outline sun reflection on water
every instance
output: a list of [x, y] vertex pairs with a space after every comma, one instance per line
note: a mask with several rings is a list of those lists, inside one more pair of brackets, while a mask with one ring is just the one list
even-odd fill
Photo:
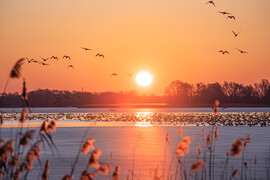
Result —
[[153, 113], [151, 112], [138, 112], [136, 113], [137, 121], [136, 123], [135, 121], [135, 126], [146, 127], [152, 126], [152, 124], [151, 123], [153, 118], [152, 117]]

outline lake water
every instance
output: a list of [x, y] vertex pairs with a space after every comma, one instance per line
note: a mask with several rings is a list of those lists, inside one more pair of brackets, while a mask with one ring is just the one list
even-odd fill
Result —
[[[66, 107], [57, 107], [49, 108], [51, 107], [42, 108], [32, 107], [30, 112], [37, 113], [81, 113], [102, 112], [213, 112], [212, 108], [86, 108]], [[270, 108], [268, 107], [261, 108], [261, 107], [255, 108], [257, 107], [244, 107], [242, 108], [225, 108], [223, 111], [220, 107], [219, 111], [222, 112], [270, 112]], [[0, 111], [3, 111], [9, 113], [17, 113], [21, 112], [22, 108], [0, 108]]]
[[[176, 148], [181, 138], [188, 136], [194, 138], [190, 145], [189, 153], [183, 158], [181, 158], [188, 175], [188, 179], [195, 179], [201, 176], [201, 174], [189, 174], [191, 165], [197, 158], [203, 161], [204, 143], [202, 138], [202, 130], [204, 127], [206, 135], [209, 131], [213, 130], [211, 126], [206, 127], [194, 126], [183, 126], [182, 135], [178, 136], [178, 130], [179, 126], [164, 126], [143, 127], [130, 126], [124, 127], [58, 127], [52, 135], [60, 154], [55, 151], [53, 155], [47, 146], [41, 146], [42, 151], [41, 155], [42, 159], [42, 166], [48, 158], [51, 161], [49, 179], [60, 179], [66, 174], [70, 173], [71, 165], [74, 161], [84, 134], [87, 130], [86, 138], [93, 138], [97, 141], [93, 145], [103, 152], [99, 160], [100, 164], [109, 163], [114, 167], [118, 164], [121, 168], [120, 175], [120, 179], [130, 179], [152, 180], [158, 167], [161, 177], [165, 179], [181, 179], [177, 161]], [[230, 157], [227, 168], [225, 168], [226, 154], [235, 140], [240, 137], [245, 137], [250, 134], [251, 139], [245, 151], [245, 161], [247, 165], [243, 170], [243, 177], [247, 176], [247, 179], [268, 179], [266, 174], [270, 169], [266, 170], [266, 160], [269, 161], [270, 127], [224, 127], [218, 128], [219, 137], [215, 144], [215, 172], [215, 179], [221, 179], [221, 176], [224, 172], [224, 179], [229, 179], [233, 169], [239, 169], [235, 179], [240, 179], [241, 165], [241, 157]], [[66, 113], [111, 112], [111, 109], [49, 108], [32, 108], [32, 112], [37, 113], [57, 113], [61, 112]], [[212, 112], [212, 108], [174, 108], [172, 109], [142, 109], [114, 109], [114, 111], [121, 112]], [[79, 179], [81, 173], [85, 168], [89, 155], [81, 154], [74, 174], [75, 179]], [[227, 108], [225, 112], [270, 112], [270, 108]], [[1, 137], [5, 139], [14, 138], [18, 128], [1, 128]], [[37, 162], [35, 165], [35, 170], [29, 174], [28, 179], [40, 179], [42, 171]], [[108, 176], [100, 175], [97, 179], [111, 179], [112, 172], [111, 170]], [[198, 143], [200, 143], [202, 155], [198, 157], [196, 149]], [[20, 112], [20, 109], [15, 109], [1, 109], [7, 112]], [[255, 154], [257, 159], [256, 167], [253, 162]], [[89, 168], [88, 171], [95, 172], [94, 169]], [[209, 158], [209, 153], [207, 153], [206, 162]], [[168, 132], [168, 142], [166, 142], [166, 136]], [[30, 128], [24, 128], [24, 132]], [[38, 130], [38, 128], [31, 128]]]

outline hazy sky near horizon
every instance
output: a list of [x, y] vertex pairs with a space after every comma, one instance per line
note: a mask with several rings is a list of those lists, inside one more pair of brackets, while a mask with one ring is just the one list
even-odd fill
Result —
[[[58, 56], [59, 60], [48, 60], [49, 66], [44, 67], [37, 64], [24, 64], [22, 73], [26, 80], [28, 89], [32, 90], [40, 88], [71, 90], [79, 90], [83, 87], [85, 91], [125, 91], [136, 90], [140, 92], [163, 94], [165, 87], [174, 80], [179, 80], [191, 83], [203, 82], [208, 83], [230, 81], [234, 81], [246, 84], [257, 82], [263, 78], [270, 79], [270, 10], [270, 0], [259, 0], [255, 1], [249, 0], [215, 0], [216, 8], [211, 5], [205, 5], [206, 1], [198, 0], [194, 1], [184, 0], [134, 0], [130, 1], [124, 0], [27, 0], [23, 1], [15, 0], [0, 0], [0, 90], [2, 90], [12, 67], [17, 60], [22, 57], [34, 58], [40, 60], [39, 56], [45, 57]], [[153, 76], [153, 82], [151, 86], [144, 88], [137, 85], [134, 77], [129, 77], [127, 73], [137, 73], [144, 70], [150, 72]], [[7, 91], [21, 91], [23, 79], [10, 81]], [[229, 20], [217, 11], [229, 11], [235, 16], [236, 20]], [[105, 54], [105, 59], [94, 57], [97, 52]], [[231, 53], [224, 55], [217, 52], [222, 49], [227, 50]], [[68, 55], [73, 59], [70, 61], [61, 59], [63, 55]], [[238, 48], [249, 52], [246, 54], [241, 54], [234, 48]], [[85, 47], [95, 49], [91, 52], [83, 50], [79, 47]], [[236, 39], [232, 31], [241, 32]], [[110, 73], [118, 73], [120, 77], [111, 77]], [[70, 63], [75, 67], [74, 71], [70, 68], [66, 68]]]

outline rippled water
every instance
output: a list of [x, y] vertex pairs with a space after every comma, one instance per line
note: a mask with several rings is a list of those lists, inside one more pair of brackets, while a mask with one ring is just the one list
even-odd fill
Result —
[[[178, 126], [172, 127], [159, 126], [159, 127], [132, 127], [89, 127], [86, 138], [92, 138], [96, 139], [94, 146], [102, 151], [100, 163], [109, 163], [113, 166], [120, 165], [121, 169], [121, 179], [132, 179], [132, 171], [133, 173], [133, 179], [152, 179], [156, 168], [159, 168], [162, 176], [165, 169], [164, 179], [175, 179], [177, 163], [176, 162], [176, 147], [179, 141], [182, 137], [189, 136], [194, 138], [190, 146], [190, 152], [183, 160], [188, 172], [192, 163], [197, 158], [196, 151], [196, 147], [199, 142], [203, 148], [201, 136], [202, 134], [202, 128], [205, 128], [206, 132], [210, 131], [212, 127], [183, 127], [181, 136], [178, 135]], [[270, 134], [270, 127], [219, 127], [218, 131], [220, 135], [216, 143], [215, 154], [215, 179], [220, 179], [219, 175], [223, 172], [224, 164], [226, 159], [226, 155], [235, 139], [239, 137], [244, 137], [249, 133], [251, 136], [251, 142], [248, 146], [245, 154], [248, 167], [246, 174], [253, 179], [254, 173], [253, 159], [255, 154], [257, 157], [256, 178], [266, 179], [265, 160], [269, 152]], [[51, 162], [50, 179], [59, 179], [70, 172], [72, 162], [73, 162], [80, 146], [80, 142], [87, 128], [86, 126], [81, 128], [58, 128], [53, 134], [53, 138], [60, 152], [60, 156], [56, 152], [53, 156], [49, 149], [42, 146], [42, 164], [48, 158]], [[86, 166], [87, 159], [87, 155], [81, 155], [75, 173], [75, 179], [79, 179], [79, 175]], [[17, 128], [1, 128], [1, 134], [5, 139], [14, 137]], [[231, 174], [231, 167], [240, 169], [241, 158], [232, 157], [229, 161], [228, 174]], [[36, 163], [35, 171], [30, 173], [28, 179], [39, 179], [42, 171]], [[98, 179], [111, 179], [108, 176], [100, 175]], [[167, 132], [169, 137], [168, 144], [165, 140]], [[192, 174], [188, 179], [194, 179]], [[240, 172], [236, 177], [239, 179]]]

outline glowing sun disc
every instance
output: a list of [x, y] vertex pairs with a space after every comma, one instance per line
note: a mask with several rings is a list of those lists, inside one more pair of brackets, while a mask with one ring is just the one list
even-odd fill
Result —
[[152, 75], [150, 73], [146, 72], [139, 72], [141, 73], [137, 74], [136, 79], [136, 83], [141, 86], [149, 86], [152, 82]]

